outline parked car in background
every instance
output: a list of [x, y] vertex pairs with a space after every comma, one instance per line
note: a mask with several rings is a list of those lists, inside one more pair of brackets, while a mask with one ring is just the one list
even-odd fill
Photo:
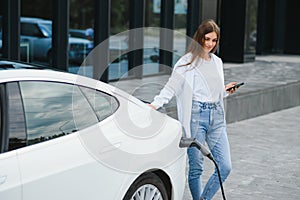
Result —
[[178, 121], [152, 109], [136, 98], [112, 86], [96, 80], [81, 76], [20, 63], [7, 61], [0, 61], [0, 193], [0, 200], [12, 200], [63, 200], [67, 199], [78, 200], [87, 199], [92, 200], [107, 199], [128, 200], [137, 199], [182, 200], [185, 188], [185, 182], [186, 150], [178, 147], [182, 134], [182, 126]]
[[[127, 52], [128, 48], [127, 40], [117, 37], [112, 37], [113, 39], [110, 38], [109, 43], [109, 48], [110, 58], [111, 58], [113, 62], [119, 62], [122, 60], [123, 60], [127, 59], [127, 55], [126, 50]], [[88, 35], [87, 30], [81, 29], [69, 29], [69, 33], [71, 37], [77, 38], [81, 38], [90, 40], [92, 43], [91, 48], [94, 48], [93, 39], [93, 33], [92, 36], [90, 36]]]
[[[39, 18], [25, 17], [20, 18], [21, 29], [20, 40], [20, 45], [21, 49], [20, 51], [22, 60], [29, 61], [37, 60], [42, 61], [47, 61], [48, 63], [52, 63], [52, 21]], [[86, 39], [80, 38], [69, 37], [69, 47], [68, 45], [69, 59], [70, 63], [81, 64], [85, 58], [91, 50], [91, 46], [92, 42]], [[1, 47], [2, 50], [2, 44]]]
[[[51, 63], [52, 59], [52, 21], [38, 18], [21, 17], [21, 40], [23, 45], [28, 44], [29, 48], [30, 55], [35, 59], [42, 60], [46, 60]], [[72, 63], [81, 63], [91, 50], [91, 48], [89, 48], [91, 41], [84, 39], [69, 37], [69, 61]], [[23, 50], [21, 55], [24, 56], [24, 52]]]
[[86, 39], [92, 42], [88, 45], [91, 45], [88, 47], [92, 48], [94, 47], [93, 38], [93, 34], [92, 36], [88, 35], [88, 34], [87, 30], [79, 29], [69, 29], [69, 33], [71, 37], [78, 38]]
[[87, 39], [89, 38], [86, 33], [86, 30], [82, 29], [69, 29], [69, 33], [71, 37], [73, 37]]

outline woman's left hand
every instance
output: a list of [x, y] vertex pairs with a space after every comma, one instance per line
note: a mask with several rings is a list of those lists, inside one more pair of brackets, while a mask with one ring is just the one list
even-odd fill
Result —
[[230, 94], [232, 94], [237, 90], [234, 88], [230, 90], [228, 92], [227, 89], [232, 87], [238, 83], [236, 82], [231, 82], [229, 83], [225, 86], [225, 88], [226, 92]]

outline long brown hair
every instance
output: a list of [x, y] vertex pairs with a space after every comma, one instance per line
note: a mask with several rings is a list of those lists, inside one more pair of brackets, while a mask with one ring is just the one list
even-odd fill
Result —
[[204, 20], [199, 26], [197, 30], [194, 34], [193, 38], [190, 43], [187, 53], [192, 53], [192, 58], [190, 62], [186, 64], [182, 65], [183, 66], [190, 65], [197, 57], [202, 55], [204, 53], [203, 50], [204, 39], [205, 35], [209, 33], [214, 32], [217, 34], [217, 39], [215, 47], [211, 50], [211, 53], [215, 53], [218, 47], [220, 36], [220, 30], [218, 26], [215, 22], [215, 21], [211, 19], [206, 19], [208, 20]]

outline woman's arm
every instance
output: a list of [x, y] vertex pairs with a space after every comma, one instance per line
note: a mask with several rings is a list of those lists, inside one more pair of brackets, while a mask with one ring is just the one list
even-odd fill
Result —
[[174, 96], [174, 95], [179, 94], [179, 93], [182, 88], [182, 87], [184, 80], [183, 71], [185, 67], [183, 66], [184, 67], [179, 67], [175, 68], [171, 75], [171, 76], [168, 81], [160, 92], [159, 94], [154, 97], [154, 101], [150, 104], [148, 105], [152, 108], [157, 109], [168, 103]]

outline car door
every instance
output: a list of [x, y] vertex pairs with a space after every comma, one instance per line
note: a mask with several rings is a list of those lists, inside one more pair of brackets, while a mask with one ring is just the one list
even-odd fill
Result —
[[58, 82], [44, 81], [21, 81], [19, 85], [24, 107], [24, 113], [26, 120], [27, 146], [17, 150], [18, 159], [20, 164], [20, 171], [22, 175], [22, 194], [23, 200], [34, 200], [73, 199], [71, 200], [87, 199], [86, 194], [94, 194], [89, 184], [96, 186], [101, 179], [99, 177], [95, 180], [96, 174], [94, 170], [98, 164], [90, 155], [82, 145], [81, 141], [78, 136], [78, 132], [89, 131], [89, 126], [97, 126], [98, 120], [95, 114], [84, 96], [76, 85]]
[[[0, 137], [0, 200], [7, 200], [11, 199], [16, 200], [22, 200], [21, 196], [22, 192], [21, 187], [21, 180], [20, 171], [18, 163], [16, 150], [13, 149], [14, 144], [17, 140], [22, 144], [22, 136], [18, 138], [16, 134], [18, 130], [22, 132], [22, 128], [18, 129], [17, 126], [20, 121], [22, 117], [21, 115], [18, 119], [12, 119], [8, 113], [17, 112], [14, 114], [20, 114], [17, 105], [8, 105], [5, 97], [8, 97], [15, 100], [11, 101], [14, 103], [21, 99], [16, 96], [14, 96], [10, 93], [5, 91], [5, 85], [1, 83], [0, 88], [0, 132], [1, 130]], [[9, 124], [9, 120], [10, 121], [14, 122]], [[8, 144], [11, 143], [11, 145]]]
[[17, 200], [21, 200], [21, 182], [20, 175], [18, 167], [18, 163], [16, 153], [16, 151], [9, 151], [11, 152], [1, 153], [0, 156], [0, 199], [3, 200], [11, 200], [9, 199]]

